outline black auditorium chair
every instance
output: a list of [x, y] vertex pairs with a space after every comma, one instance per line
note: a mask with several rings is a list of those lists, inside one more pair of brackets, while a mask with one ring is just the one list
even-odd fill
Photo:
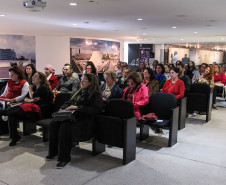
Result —
[[178, 130], [180, 130], [184, 128], [185, 128], [186, 117], [187, 111], [187, 97], [185, 97], [179, 100], [179, 117], [178, 126]]
[[54, 102], [52, 106], [52, 109], [50, 115], [48, 119], [42, 119], [36, 122], [36, 125], [41, 126], [42, 126], [43, 142], [49, 141], [48, 140], [48, 128], [51, 121], [51, 117], [52, 113], [58, 111], [63, 104], [70, 99], [71, 95], [72, 94], [66, 93], [60, 93], [58, 94], [57, 94]]
[[123, 148], [123, 163], [124, 165], [136, 159], [136, 119], [134, 116], [134, 106], [132, 102], [126, 100], [118, 99], [112, 99], [107, 102], [104, 114], [98, 115], [96, 120], [95, 131], [95, 136], [93, 140], [93, 155], [99, 154], [105, 151], [105, 144], [121, 148]]
[[154, 122], [146, 122], [140, 121], [139, 126], [140, 124], [140, 139], [141, 141], [149, 137], [149, 126], [152, 128], [158, 128], [169, 129], [169, 133], [168, 146], [170, 147], [177, 143], [178, 119], [179, 121], [179, 107], [177, 107], [177, 100], [175, 95], [167, 93], [157, 93], [149, 97], [149, 101], [148, 105], [145, 106], [143, 114], [151, 113], [155, 113], [158, 117], [158, 120]]
[[211, 121], [212, 100], [212, 94], [213, 94], [212, 90], [208, 84], [204, 84], [198, 83], [196, 84], [192, 84], [190, 90], [190, 91], [187, 95], [187, 109], [189, 113], [193, 113], [195, 111], [201, 112], [206, 114], [206, 121], [207, 123], [210, 119]]

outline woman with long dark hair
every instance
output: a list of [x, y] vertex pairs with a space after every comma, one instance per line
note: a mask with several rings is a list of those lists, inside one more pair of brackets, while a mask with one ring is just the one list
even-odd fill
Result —
[[37, 72], [35, 66], [32, 64], [28, 64], [27, 66], [26, 64], [24, 75], [25, 73], [25, 79], [28, 81], [29, 85], [32, 84], [32, 79], [33, 75]]
[[29, 119], [36, 120], [42, 117], [40, 116], [46, 112], [40, 108], [44, 105], [49, 105], [51, 104], [53, 99], [53, 95], [51, 91], [50, 90], [48, 83], [44, 74], [40, 72], [36, 72], [33, 77], [32, 83], [34, 84], [29, 86], [30, 90], [29, 91], [29, 98], [25, 98], [24, 100], [26, 103], [8, 109], [8, 121], [10, 137], [12, 139], [10, 143], [9, 142], [9, 146], [13, 146], [17, 144], [17, 143], [21, 138], [21, 137], [18, 133], [17, 128], [17, 124], [19, 120]]
[[74, 122], [70, 121], [63, 121], [51, 122], [49, 128], [49, 153], [46, 157], [46, 160], [50, 160], [56, 156], [58, 156], [58, 164], [55, 166], [58, 168], [62, 168], [71, 161], [70, 151], [71, 153], [72, 143], [73, 141], [77, 142], [86, 141], [93, 137], [94, 127], [94, 122], [96, 114], [101, 110], [102, 104], [102, 99], [101, 92], [96, 75], [90, 73], [86, 73], [83, 77], [81, 81], [81, 87], [78, 92], [75, 93], [69, 101], [64, 104], [61, 108], [63, 110], [70, 110], [72, 109], [76, 110], [76, 119]]

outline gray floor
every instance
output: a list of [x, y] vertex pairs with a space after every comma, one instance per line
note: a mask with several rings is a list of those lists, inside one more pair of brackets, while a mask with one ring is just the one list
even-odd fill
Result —
[[186, 122], [186, 128], [178, 132], [178, 143], [174, 146], [170, 148], [166, 147], [168, 134], [166, 130], [162, 137], [156, 135], [151, 132], [149, 137], [146, 141], [142, 142], [137, 141], [137, 153], [136, 160], [125, 166], [122, 165], [122, 150], [118, 148], [108, 148], [104, 154], [92, 158], [91, 151], [91, 143], [80, 143], [80, 148], [73, 148], [72, 155], [72, 162], [63, 169], [56, 169], [56, 160], [46, 162], [44, 158], [47, 154], [48, 147], [48, 143], [43, 143], [41, 138], [34, 135], [28, 136], [24, 136], [19, 144], [14, 147], [8, 147], [9, 141], [8, 136], [0, 136], [0, 185], [34, 185], [38, 184], [47, 185], [116, 185], [172, 185], [226, 185], [226, 114], [226, 108], [220, 108], [212, 111], [212, 120], [206, 124], [204, 116], [189, 117]]

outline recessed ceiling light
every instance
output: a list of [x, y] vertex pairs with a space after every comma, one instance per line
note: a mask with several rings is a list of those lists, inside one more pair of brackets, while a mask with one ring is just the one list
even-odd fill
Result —
[[0, 14], [0, 18], [1, 17], [7, 16], [4, 14]]
[[221, 38], [221, 40], [224, 40], [226, 38]]
[[79, 4], [75, 3], [70, 3], [70, 6], [77, 6]]
[[178, 28], [174, 26], [171, 28], [175, 29]]
[[183, 41], [185, 39], [182, 38], [179, 40]]
[[199, 32], [194, 32], [196, 34]]
[[73, 24], [73, 26], [77, 26], [77, 24]]
[[137, 18], [138, 21], [143, 21], [143, 18]]

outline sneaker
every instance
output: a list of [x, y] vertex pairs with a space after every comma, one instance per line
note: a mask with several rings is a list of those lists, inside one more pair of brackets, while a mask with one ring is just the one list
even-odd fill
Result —
[[9, 143], [9, 146], [15, 146], [16, 145], [19, 140], [20, 142], [21, 136], [17, 136], [19, 137], [15, 139], [11, 139], [13, 140]]
[[47, 155], [45, 159], [47, 160], [45, 161], [50, 161], [51, 160], [58, 155], [49, 155], [51, 154]]
[[64, 168], [68, 163], [69, 165], [70, 161], [66, 162], [59, 162], [56, 166], [57, 170], [58, 169]]
[[8, 116], [2, 116], [2, 120], [4, 121], [8, 121]]

